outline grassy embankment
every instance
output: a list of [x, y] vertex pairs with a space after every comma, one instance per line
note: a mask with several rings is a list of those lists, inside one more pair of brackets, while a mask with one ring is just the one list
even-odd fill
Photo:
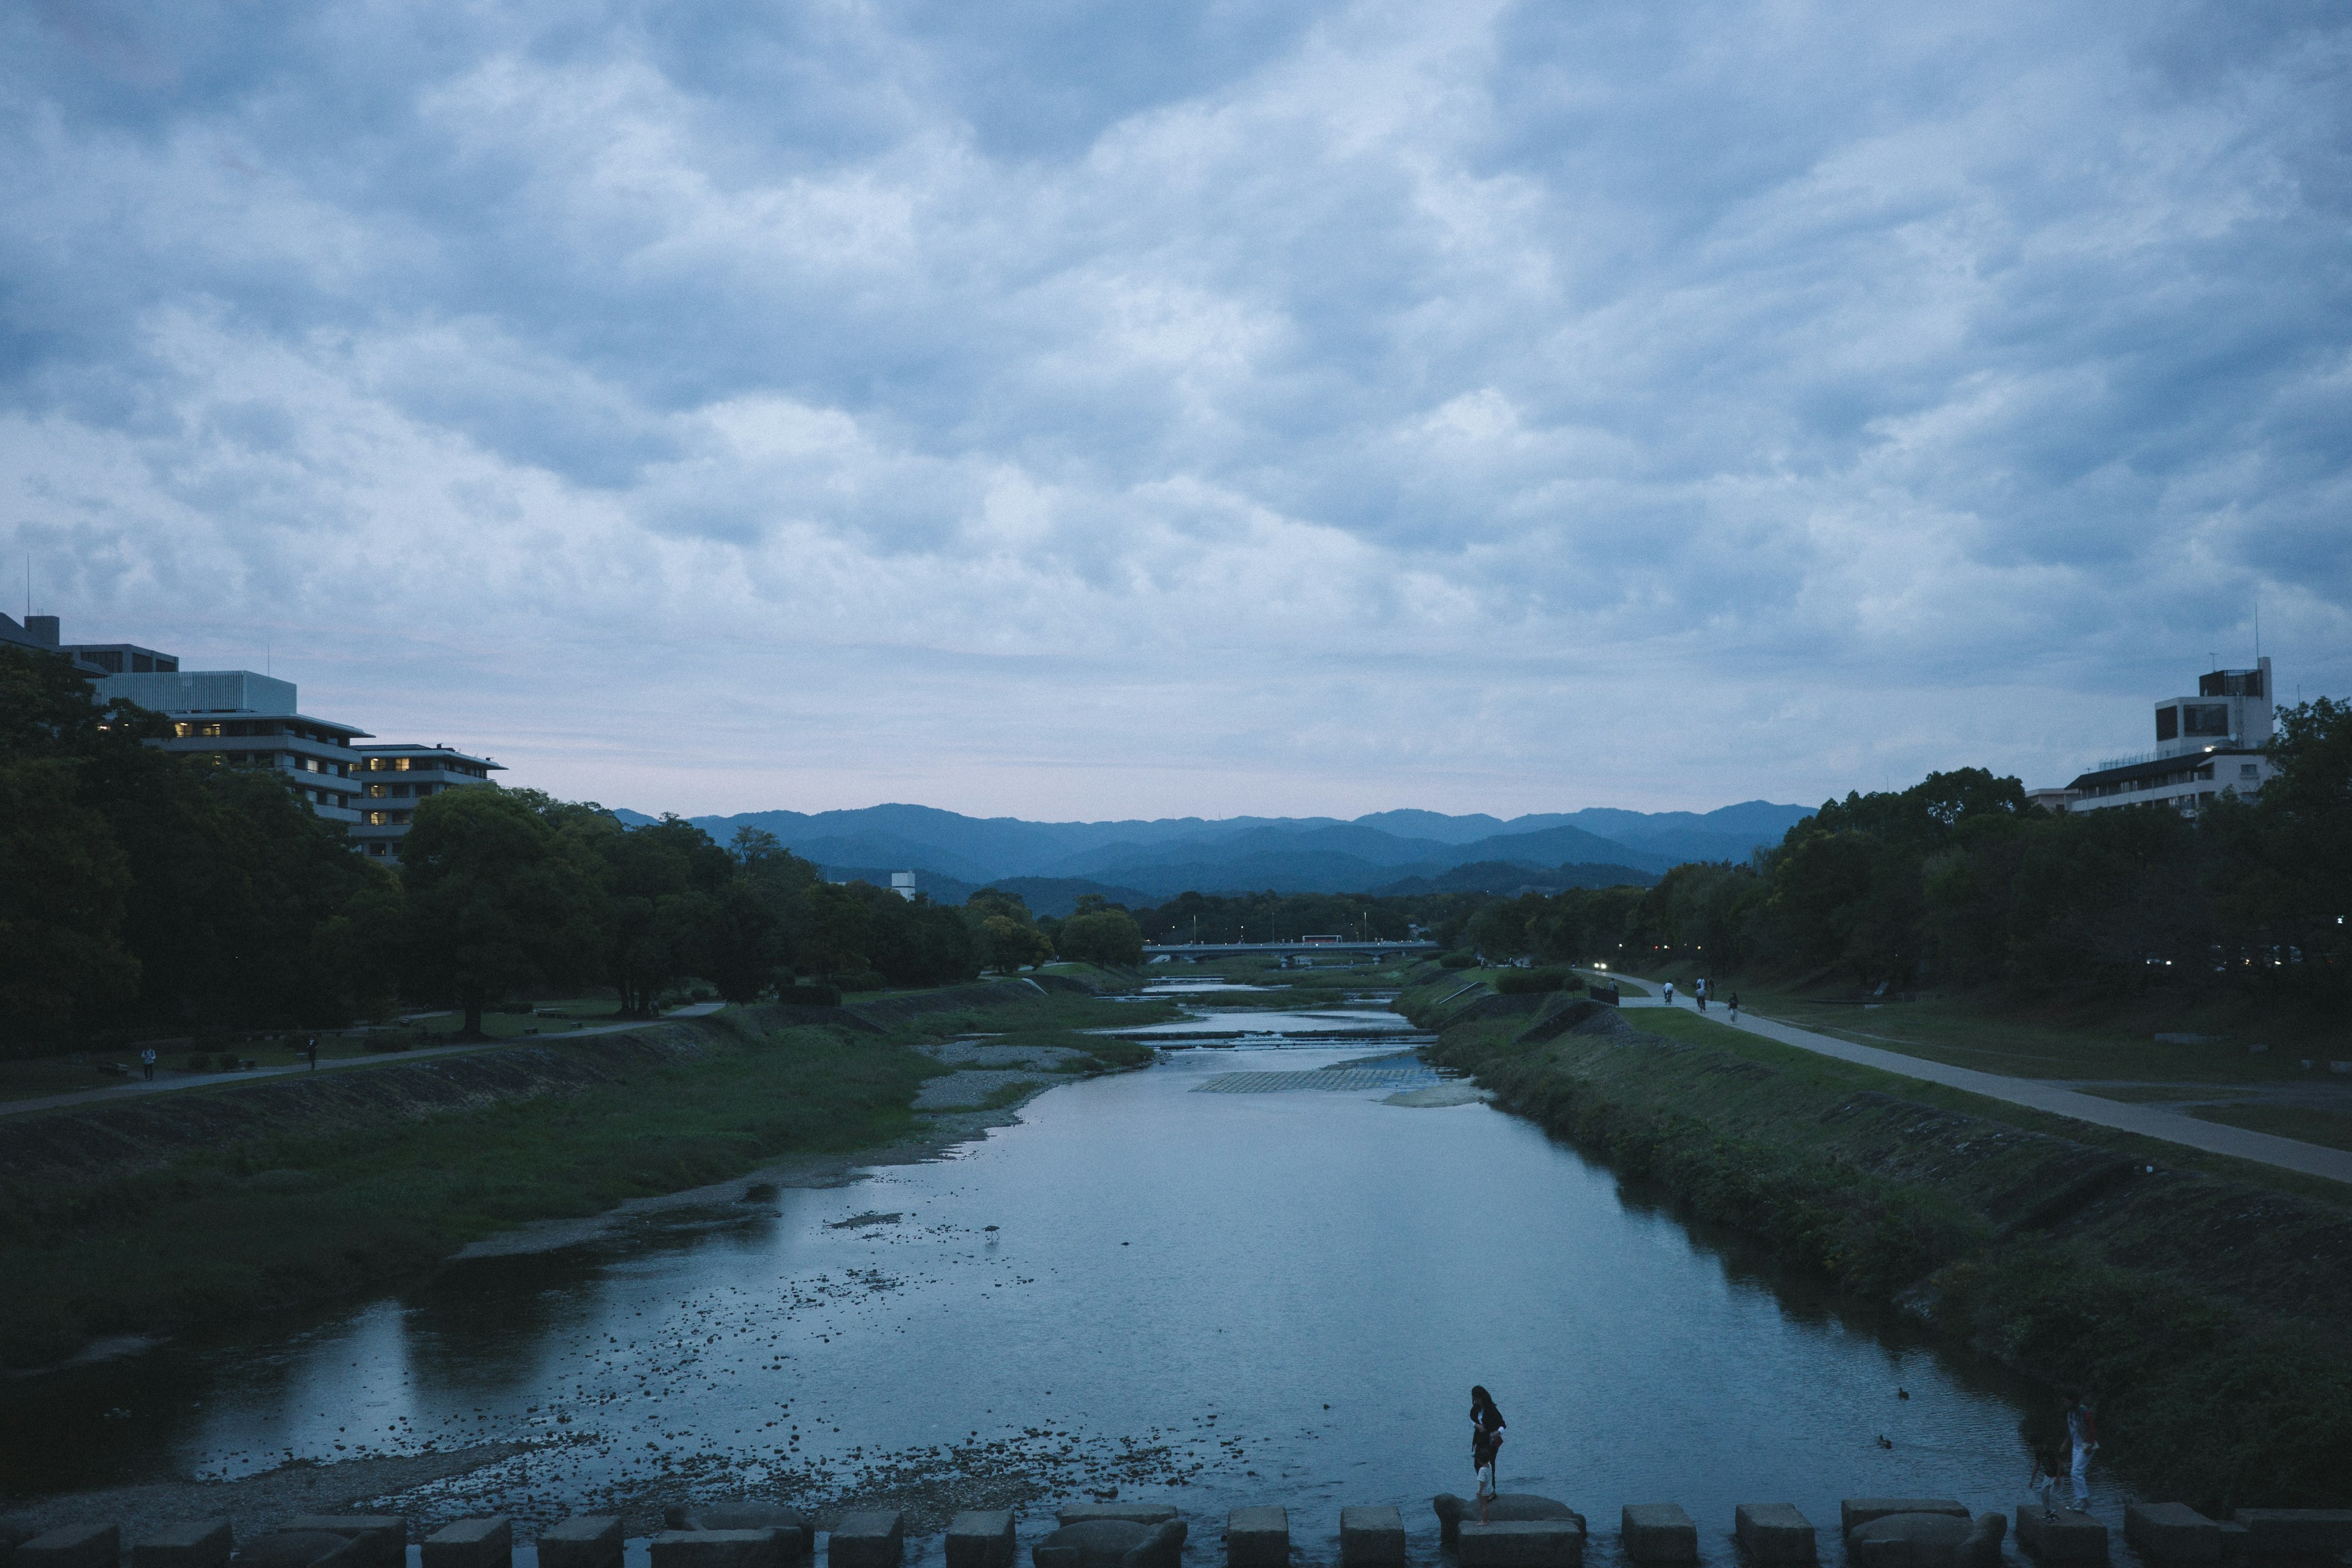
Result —
[[1979, 1352], [2056, 1386], [2074, 1382], [2102, 1400], [2108, 1457], [2147, 1492], [2211, 1507], [2352, 1501], [2352, 1357], [2342, 1343], [2342, 1302], [2352, 1289], [2352, 1194], [2327, 1184], [2046, 1116], [1774, 1044], [1686, 1014], [1611, 1012], [1549, 1040], [1522, 1015], [1445, 1026], [1471, 999], [1432, 1012], [1460, 980], [1446, 973], [1405, 993], [1405, 1010], [1444, 1031], [1434, 1058], [1475, 1071], [1505, 1104], [1633, 1176], [1657, 1183], [1696, 1216], [1732, 1225], [1768, 1242], [1789, 1264], [1825, 1277], [1857, 1301], [1905, 1307]]
[[[0, 1357], [15, 1368], [51, 1363], [100, 1335], [172, 1334], [310, 1304], [422, 1273], [470, 1241], [533, 1219], [590, 1215], [628, 1200], [722, 1181], [783, 1155], [841, 1153], [887, 1145], [919, 1131], [910, 1103], [924, 1079], [947, 1069], [913, 1047], [927, 1041], [986, 1032], [1009, 1044], [1079, 1046], [1107, 1068], [1150, 1060], [1150, 1048], [1069, 1031], [1156, 1021], [1173, 1008], [1017, 987], [984, 998], [998, 1005], [925, 1011], [927, 997], [894, 997], [880, 1014], [886, 1033], [835, 1026], [758, 1027], [756, 1009], [580, 1040], [504, 1047], [419, 1063], [216, 1086], [0, 1121]], [[31, 1169], [26, 1152], [41, 1144], [74, 1152], [121, 1147], [121, 1155]], [[468, 1063], [490, 1088], [427, 1103], [413, 1093], [466, 1072]]]
[[[2076, 1083], [2091, 1093], [2123, 1100], [2173, 1102], [2198, 1118], [2352, 1150], [2352, 1110], [2319, 1104], [2279, 1103], [2297, 1085], [2325, 1091], [2352, 1081], [2331, 1071], [2331, 1061], [2352, 1059], [2352, 1040], [2339, 1015], [2308, 1003], [2270, 1002], [2229, 990], [2193, 994], [2162, 988], [2129, 997], [2095, 994], [2059, 998], [2018, 998], [1994, 992], [1923, 994], [1916, 999], [1868, 1006], [1807, 988], [1752, 980], [1718, 984], [1719, 993], [1737, 989], [1754, 1013], [1843, 1039], [1988, 1072]], [[2158, 1040], [2158, 1034], [2200, 1038]]]

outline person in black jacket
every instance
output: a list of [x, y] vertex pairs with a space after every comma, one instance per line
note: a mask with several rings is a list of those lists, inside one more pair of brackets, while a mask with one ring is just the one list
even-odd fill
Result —
[[1506, 1423], [1492, 1397], [1483, 1385], [1473, 1385], [1470, 1415], [1473, 1431], [1473, 1454], [1481, 1523], [1486, 1522], [1488, 1504], [1496, 1492], [1496, 1461]]

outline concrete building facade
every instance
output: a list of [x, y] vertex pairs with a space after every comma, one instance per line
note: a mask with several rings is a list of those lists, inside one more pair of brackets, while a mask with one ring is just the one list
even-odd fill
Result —
[[2265, 751], [2274, 732], [2272, 660], [2262, 657], [2252, 668], [2214, 670], [2200, 678], [2197, 694], [2170, 697], [2153, 705], [2153, 751], [2108, 760], [2066, 786], [2066, 809], [2080, 811], [2158, 803], [2191, 816], [2226, 793], [2252, 795], [2276, 772]]
[[491, 760], [455, 752], [446, 746], [382, 745], [355, 748], [354, 777], [360, 781], [359, 824], [351, 829], [352, 840], [372, 857], [397, 859], [399, 840], [408, 832], [416, 802], [453, 788], [487, 782], [489, 772], [505, 771]]
[[261, 767], [278, 772], [318, 815], [352, 826], [361, 820], [354, 800], [362, 789], [352, 772], [352, 742], [370, 735], [358, 727], [299, 712], [296, 684], [248, 671], [156, 672], [101, 676], [93, 682], [100, 701], [119, 697], [164, 716], [171, 721], [171, 733], [159, 743], [167, 752], [210, 756], [223, 765]]

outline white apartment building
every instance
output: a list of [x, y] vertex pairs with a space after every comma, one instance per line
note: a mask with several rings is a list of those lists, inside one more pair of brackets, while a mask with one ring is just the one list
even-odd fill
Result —
[[[2197, 695], [2168, 698], [2154, 705], [2154, 751], [2109, 760], [2076, 778], [2063, 792], [2065, 810], [2081, 811], [2158, 803], [2191, 816], [2227, 791], [2252, 795], [2275, 773], [2265, 749], [2274, 733], [2272, 662], [2265, 656], [2252, 668], [2216, 670], [2200, 677]], [[2033, 792], [2036, 797], [2061, 792]]]
[[354, 799], [362, 787], [353, 777], [352, 742], [370, 735], [357, 727], [299, 712], [295, 683], [242, 670], [224, 671], [126, 673], [100, 676], [92, 682], [100, 702], [119, 697], [171, 720], [170, 734], [159, 743], [165, 751], [209, 755], [225, 765], [263, 767], [280, 772], [317, 815], [354, 826], [360, 819]]
[[361, 784], [359, 824], [351, 829], [350, 837], [370, 856], [397, 859], [399, 841], [410, 828], [415, 802], [450, 789], [488, 781], [488, 773], [504, 769], [488, 758], [467, 755], [439, 745], [383, 745], [354, 748], [353, 775]]

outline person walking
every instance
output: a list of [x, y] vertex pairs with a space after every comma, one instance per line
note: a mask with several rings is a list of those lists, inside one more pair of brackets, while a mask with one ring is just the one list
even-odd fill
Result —
[[2099, 1446], [2095, 1415], [2077, 1392], [2070, 1392], [2066, 1396], [2065, 1426], [2070, 1463], [2069, 1471], [2074, 1512], [2087, 1512], [2088, 1495], [2087, 1468], [2093, 1453]]
[[2063, 1426], [2044, 1416], [2030, 1415], [2021, 1419], [2018, 1428], [2031, 1457], [2028, 1494], [2040, 1499], [2044, 1521], [2056, 1521], [2053, 1491], [2066, 1467], [2061, 1455], [2064, 1446]]
[[1728, 1010], [1730, 1021], [1736, 1024], [1738, 1020], [1738, 1016], [1740, 1004], [1738, 994], [1735, 991], [1728, 999]]
[[1480, 1523], [1487, 1522], [1488, 1505], [1496, 1493], [1496, 1459], [1504, 1439], [1505, 1420], [1486, 1387], [1475, 1384], [1471, 1391], [1470, 1418], [1473, 1430], [1473, 1452]]
[[1708, 982], [1703, 976], [1695, 982], [1694, 993], [1698, 1012], [1704, 1013], [1707, 1010], [1708, 990]]
[[316, 1037], [310, 1037], [308, 1041], [306, 1052], [309, 1063], [310, 1070], [315, 1072], [318, 1062], [318, 1044]]
[[1674, 984], [1669, 980], [1664, 984], [1663, 989], [1664, 1004], [1671, 1008], [1674, 1003]]
[[140, 1058], [145, 1080], [150, 1081], [153, 1079], [157, 1056], [155, 1048], [151, 1045], [142, 1048]]

